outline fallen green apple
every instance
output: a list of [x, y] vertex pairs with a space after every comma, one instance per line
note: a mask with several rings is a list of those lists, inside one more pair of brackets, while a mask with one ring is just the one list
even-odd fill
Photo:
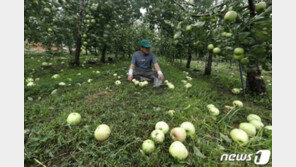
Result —
[[183, 142], [186, 138], [186, 133], [185, 129], [184, 129], [180, 127], [175, 127], [177, 128], [173, 128], [170, 133], [171, 138], [175, 141], [179, 141]]
[[261, 122], [261, 119], [258, 115], [254, 114], [249, 114], [247, 117], [247, 119], [249, 122], [253, 120], [257, 120]]
[[153, 141], [149, 139], [147, 140], [145, 140], [142, 145], [142, 150], [147, 154], [152, 153], [155, 149], [155, 145]]
[[189, 136], [193, 136], [195, 133], [195, 129], [194, 125], [190, 122], [184, 122], [179, 126], [182, 128], [186, 131], [186, 135]]
[[239, 129], [243, 130], [244, 131], [250, 136], [255, 136], [256, 134], [256, 128], [253, 124], [245, 122], [239, 124]]
[[179, 141], [176, 141], [172, 143], [169, 148], [169, 152], [171, 156], [178, 160], [182, 160], [186, 159], [188, 155], [188, 151], [184, 145], [183, 144], [183, 143]]
[[159, 121], [161, 122], [156, 123], [155, 128], [157, 130], [161, 130], [165, 135], [169, 130], [169, 125], [165, 122], [163, 121]]
[[232, 139], [240, 145], [242, 145], [240, 146], [244, 145], [248, 143], [248, 136], [246, 132], [240, 129], [233, 129], [232, 131], [231, 129], [230, 135]]
[[158, 130], [153, 130], [151, 134], [151, 136], [152, 140], [153, 140], [157, 143], [162, 143], [164, 141], [165, 137], [164, 133], [162, 132], [164, 131]]
[[237, 100], [236, 100], [234, 101], [233, 102], [233, 106], [236, 107], [240, 108], [243, 107], [243, 103], [241, 101]]
[[96, 129], [94, 133], [95, 138], [99, 141], [103, 141], [107, 139], [110, 135], [111, 131], [108, 125], [104, 124], [100, 124], [102, 125], [99, 125]]
[[81, 121], [81, 115], [78, 113], [72, 113], [68, 115], [67, 119], [67, 123], [71, 125], [76, 125], [80, 123]]
[[260, 129], [264, 127], [264, 125], [261, 121], [255, 120], [251, 120], [250, 123], [254, 125], [256, 128], [257, 129], [259, 130]]

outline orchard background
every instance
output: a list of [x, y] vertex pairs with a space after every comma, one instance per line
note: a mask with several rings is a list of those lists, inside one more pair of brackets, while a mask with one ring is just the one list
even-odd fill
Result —
[[[265, 1], [266, 7], [261, 9], [258, 5], [261, 1], [247, 0], [192, 0], [188, 1], [176, 0], [149, 1], [143, 0], [42, 0], [25, 0], [24, 46], [25, 50], [25, 86], [25, 128], [24, 141], [25, 149], [24, 162], [25, 166], [221, 166], [254, 166], [253, 162], [237, 162], [219, 161], [222, 154], [242, 153], [253, 154], [262, 149], [272, 150], [272, 137], [260, 129], [255, 137], [250, 137], [247, 145], [241, 146], [231, 139], [228, 133], [242, 122], [247, 122], [246, 115], [255, 114], [260, 116], [264, 125], [271, 125], [272, 121], [272, 37], [272, 1]], [[175, 89], [153, 89], [151, 85], [140, 87], [128, 82], [127, 73], [132, 54], [139, 49], [139, 43], [143, 38], [152, 42], [151, 51], [156, 55], [166, 80], [174, 84]], [[145, 154], [141, 147], [143, 141], [149, 138], [155, 124], [160, 121], [166, 121], [171, 128], [179, 126], [184, 121], [192, 122], [197, 130], [195, 136], [183, 142], [190, 154], [185, 160], [179, 161], [170, 156], [168, 149], [173, 141], [167, 133], [165, 143], [156, 144], [156, 150], [151, 154]], [[99, 143], [93, 136], [94, 131], [98, 125], [103, 123], [108, 124], [112, 131], [108, 140]], [[75, 126], [67, 125], [66, 118], [73, 111], [81, 114], [82, 122]], [[245, 104], [232, 117], [227, 116], [233, 100], [240, 100]], [[214, 104], [220, 111], [219, 116], [212, 116], [207, 109], [207, 104]], [[224, 18], [227, 11], [234, 11], [238, 14], [234, 20], [228, 21]], [[240, 55], [234, 53], [235, 48], [244, 48], [244, 53]], [[213, 44], [215, 48], [220, 48], [220, 53], [208, 48], [208, 44]], [[185, 89], [182, 79], [192, 84], [191, 88]], [[232, 93], [233, 88], [242, 89], [241, 93], [237, 94]], [[173, 116], [167, 113], [170, 109], [176, 111]], [[113, 83], [117, 80], [121, 80], [120, 86]], [[272, 166], [272, 159], [267, 165]], [[188, 81], [188, 76], [193, 79]]]

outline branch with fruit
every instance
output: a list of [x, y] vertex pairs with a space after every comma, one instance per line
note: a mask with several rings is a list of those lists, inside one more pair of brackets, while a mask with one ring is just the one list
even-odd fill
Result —
[[[214, 14], [215, 14], [214, 11], [217, 7], [222, 7], [226, 4], [223, 3], [214, 7], [210, 10], [210, 12], [202, 14], [191, 14], [186, 7], [182, 6], [185, 5], [178, 2], [175, 0], [172, 1], [177, 5], [184, 11], [189, 14], [190, 14], [191, 17], [199, 17], [210, 16]], [[271, 2], [267, 2], [266, 5], [266, 7], [268, 7], [272, 5], [272, 3]], [[215, 13], [221, 13], [225, 12], [222, 8], [221, 10], [219, 10]], [[249, 5], [246, 5], [242, 7], [244, 9], [249, 7]], [[189, 5], [195, 7], [196, 7], [195, 5], [191, 4]]]

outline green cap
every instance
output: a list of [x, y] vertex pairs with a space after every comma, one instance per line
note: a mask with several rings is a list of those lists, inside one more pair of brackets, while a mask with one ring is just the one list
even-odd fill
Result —
[[141, 47], [150, 48], [151, 46], [151, 45], [148, 40], [141, 40], [140, 45]]

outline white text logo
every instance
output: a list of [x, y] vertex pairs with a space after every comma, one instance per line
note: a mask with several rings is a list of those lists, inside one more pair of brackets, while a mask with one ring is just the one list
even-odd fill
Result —
[[220, 161], [251, 161], [253, 158], [254, 156], [254, 163], [257, 165], [264, 165], [268, 163], [271, 155], [270, 150], [258, 150], [255, 155], [253, 154], [223, 154], [220, 159]]

